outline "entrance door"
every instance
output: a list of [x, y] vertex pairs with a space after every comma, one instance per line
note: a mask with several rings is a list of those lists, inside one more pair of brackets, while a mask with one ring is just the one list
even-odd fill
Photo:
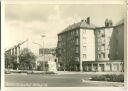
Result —
[[99, 71], [102, 72], [104, 71], [104, 64], [99, 64]]

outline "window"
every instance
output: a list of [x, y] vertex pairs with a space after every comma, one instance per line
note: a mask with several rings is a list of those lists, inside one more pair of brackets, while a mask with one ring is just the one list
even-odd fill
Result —
[[101, 38], [101, 42], [104, 43], [105, 43], [105, 39], [103, 38]]
[[118, 30], [116, 30], [117, 32], [118, 34]]
[[100, 34], [101, 31], [99, 29], [98, 33]]
[[100, 50], [99, 46], [97, 49]]
[[86, 30], [83, 30], [82, 33], [83, 37], [87, 36], [86, 35]]
[[76, 38], [76, 39], [76, 43], [78, 46], [79, 42], [78, 38]]
[[101, 30], [101, 34], [104, 34], [104, 30]]
[[75, 35], [75, 31], [73, 31], [73, 35]]
[[101, 47], [102, 52], [104, 49], [105, 51], [105, 46], [103, 44]]
[[103, 46], [105, 46], [104, 42], [102, 45]]
[[108, 58], [110, 58], [110, 54], [108, 54]]
[[83, 59], [86, 59], [86, 54], [83, 54]]
[[105, 37], [105, 33], [104, 35], [103, 33], [101, 37]]
[[72, 30], [71, 32], [71, 37], [72, 35]]
[[61, 36], [58, 36], [58, 40], [61, 41]]
[[83, 44], [86, 44], [87, 42], [86, 37], [83, 37], [83, 41], [82, 39]]
[[79, 51], [79, 47], [76, 47], [76, 53], [80, 52]]
[[76, 30], [76, 35], [78, 35], [79, 34], [79, 30]]
[[61, 47], [61, 43], [58, 43], [59, 49]]
[[86, 51], [86, 46], [83, 46], [83, 51]]
[[109, 50], [110, 49], [110, 45], [109, 44], [107, 49]]
[[98, 58], [101, 58], [101, 54], [100, 55], [99, 53]]
[[101, 39], [98, 39], [98, 43], [101, 43]]
[[83, 36], [83, 40], [86, 40], [86, 38], [87, 37]]
[[105, 57], [105, 53], [102, 53], [103, 57], [104, 59]]
[[75, 57], [75, 60], [78, 61], [79, 61], [79, 57]]
[[86, 33], [86, 30], [83, 30], [83, 33]]

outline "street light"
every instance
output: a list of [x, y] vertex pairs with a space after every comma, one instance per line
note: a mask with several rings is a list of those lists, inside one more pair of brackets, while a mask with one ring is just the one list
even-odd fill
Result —
[[[32, 42], [32, 43], [37, 45], [41, 47], [39, 48], [42, 48], [42, 45], [38, 43], [34, 42]], [[37, 60], [36, 62], [36, 70], [37, 68]], [[39, 55], [41, 54], [39, 53], [38, 51]]]
[[44, 46], [44, 37], [47, 37], [45, 35], [41, 35], [41, 37], [43, 40], [43, 47], [41, 44], [33, 42], [35, 44], [39, 45], [43, 50], [43, 55], [42, 53], [43, 61], [43, 71], [45, 71], [45, 59]]
[[44, 46], [44, 37], [47, 37], [45, 35], [41, 35], [41, 36], [43, 40], [43, 49], [42, 47], [43, 51], [43, 71], [45, 71], [45, 56], [44, 49], [45, 51]]

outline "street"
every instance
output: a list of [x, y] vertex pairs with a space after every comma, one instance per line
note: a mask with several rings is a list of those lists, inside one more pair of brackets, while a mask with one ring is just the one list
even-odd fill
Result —
[[[35, 75], [19, 74], [9, 74], [5, 75], [5, 86], [10, 87], [32, 87], [30, 86], [35, 87], [99, 87], [103, 86], [108, 87], [116, 87], [123, 86], [123, 83], [113, 82], [96, 81], [92, 81], [88, 80], [93, 74], [54, 74], [48, 75], [50, 74], [40, 75]], [[84, 81], [81, 80], [84, 79]]]

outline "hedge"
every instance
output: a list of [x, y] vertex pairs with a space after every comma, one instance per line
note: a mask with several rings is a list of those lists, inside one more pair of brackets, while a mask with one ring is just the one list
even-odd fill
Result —
[[104, 81], [117, 82], [124, 82], [124, 75], [120, 74], [122, 75], [111, 74], [113, 75], [106, 74], [108, 75], [104, 75], [94, 76], [90, 77], [93, 78], [90, 80], [99, 81]]

